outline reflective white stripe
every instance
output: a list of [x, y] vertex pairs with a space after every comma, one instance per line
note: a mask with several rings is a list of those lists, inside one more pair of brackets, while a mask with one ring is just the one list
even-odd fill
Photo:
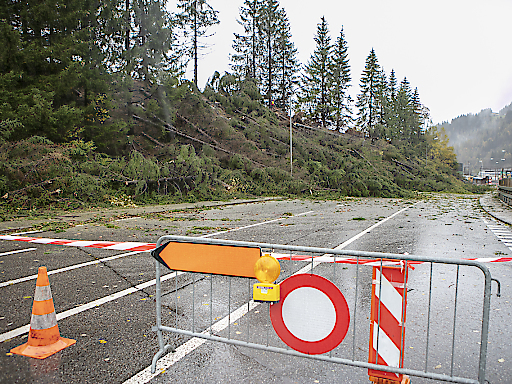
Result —
[[47, 329], [53, 327], [57, 325], [57, 321], [55, 311], [51, 313], [43, 315], [36, 315], [32, 314], [30, 325], [31, 328], [34, 329], [40, 330]]
[[379, 270], [376, 270], [376, 282], [375, 291], [376, 297], [379, 297], [379, 292], [381, 295], [381, 302], [390, 312], [401, 325], [402, 315], [402, 296], [393, 286], [386, 278], [383, 274], [382, 277], [382, 284], [380, 289], [379, 287], [380, 275], [381, 275]]
[[[394, 282], [388, 282], [395, 288], [403, 289], [405, 287], [404, 283]], [[380, 283], [379, 280], [372, 280], [372, 284], [377, 285]]]
[[0, 239], [9, 240], [16, 240], [20, 237], [17, 236], [7, 235], [2, 235], [1, 237], [0, 235]]
[[400, 364], [400, 351], [389, 337], [384, 330], [380, 329], [379, 328], [376, 322], [374, 322], [373, 335], [373, 347], [376, 352], [377, 348], [377, 333], [378, 335], [378, 352], [379, 356], [383, 359], [388, 366], [398, 368]]
[[43, 301], [47, 300], [52, 299], [51, 290], [49, 285], [47, 286], [36, 286], [35, 294], [34, 297], [34, 301]]

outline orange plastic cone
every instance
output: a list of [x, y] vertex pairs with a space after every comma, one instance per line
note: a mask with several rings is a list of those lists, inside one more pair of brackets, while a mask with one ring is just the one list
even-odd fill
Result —
[[48, 276], [46, 267], [39, 267], [32, 312], [28, 342], [12, 349], [11, 353], [27, 356], [39, 359], [43, 359], [75, 343], [76, 340], [60, 337]]

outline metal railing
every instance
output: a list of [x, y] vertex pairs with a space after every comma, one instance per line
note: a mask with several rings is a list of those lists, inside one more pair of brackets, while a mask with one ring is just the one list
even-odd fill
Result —
[[[256, 279], [178, 271], [167, 275], [163, 286], [161, 280], [161, 264], [156, 260], [156, 326], [152, 328], [157, 334], [159, 349], [152, 360], [152, 372], [155, 372], [158, 359], [190, 338], [198, 338], [287, 355], [387, 372], [457, 383], [485, 383], [491, 289], [491, 274], [486, 266], [475, 261], [410, 255], [343, 250], [179, 236], [164, 236], [158, 239], [156, 249], [167, 242], [252, 247], [258, 247], [264, 252], [285, 251], [286, 259], [280, 257], [281, 273], [277, 283], [297, 273], [313, 273], [327, 278], [337, 286], [346, 298], [350, 309], [350, 324], [346, 339], [332, 351], [318, 355], [308, 355], [291, 349], [282, 342], [270, 324], [270, 303], [260, 303], [252, 301], [252, 285]], [[402, 367], [385, 366], [367, 362], [369, 329], [370, 295], [372, 283], [371, 266], [381, 269], [390, 264], [401, 265], [408, 274], [407, 322], [402, 323], [401, 357], [407, 351]], [[164, 331], [174, 334], [168, 342], [164, 342]], [[308, 257], [295, 257], [295, 252], [300, 252]]]
[[506, 204], [510, 206], [512, 206], [512, 178], [504, 178], [499, 180], [498, 193], [499, 198]]

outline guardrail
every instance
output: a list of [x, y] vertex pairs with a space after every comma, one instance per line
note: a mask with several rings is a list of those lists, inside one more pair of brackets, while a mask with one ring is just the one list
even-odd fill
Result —
[[510, 206], [512, 206], [512, 178], [504, 178], [499, 180], [498, 191], [498, 195], [500, 199], [501, 200], [506, 204]]
[[[369, 369], [369, 377], [393, 374], [397, 377], [407, 375], [457, 383], [485, 383], [491, 289], [491, 274], [486, 266], [476, 261], [410, 255], [342, 250], [179, 236], [162, 236], [152, 254], [156, 260], [156, 325], [152, 329], [157, 332], [159, 349], [152, 361], [152, 372], [155, 372], [158, 359], [192, 337], [287, 355]], [[308, 326], [297, 325], [294, 319], [302, 319], [294, 310], [304, 310], [304, 299], [289, 300], [291, 287], [285, 282], [305, 280], [308, 275], [317, 280], [327, 280], [342, 296], [328, 295], [335, 309], [334, 330], [343, 322], [341, 330], [329, 332], [317, 327], [329, 323], [324, 316], [312, 316]], [[253, 301], [254, 276], [243, 264], [254, 263], [254, 249], [258, 252], [267, 252], [280, 261], [281, 273], [276, 281], [281, 287], [281, 301], [277, 303]], [[175, 271], [174, 275], [161, 284], [161, 265]], [[228, 262], [229, 273], [223, 273], [217, 255]], [[395, 328], [395, 334], [386, 334], [386, 321]], [[171, 332], [176, 336], [164, 343], [163, 332]], [[395, 278], [385, 270], [392, 265], [399, 277]], [[343, 333], [341, 338], [327, 342], [333, 335]], [[197, 262], [197, 258], [207, 260], [206, 265]], [[392, 354], [394, 359], [387, 360], [386, 353]], [[162, 251], [168, 247], [165, 258]], [[211, 267], [213, 273], [205, 273]], [[279, 250], [287, 253], [274, 253]], [[373, 272], [367, 266], [373, 266]]]

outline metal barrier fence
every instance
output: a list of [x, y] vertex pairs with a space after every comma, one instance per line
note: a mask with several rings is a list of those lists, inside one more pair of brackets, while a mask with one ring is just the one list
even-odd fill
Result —
[[512, 206], [512, 179], [510, 178], [499, 179], [498, 194], [499, 198], [506, 204], [510, 206]]
[[[347, 337], [334, 349], [322, 354], [308, 354], [289, 348], [276, 333], [269, 319], [273, 304], [253, 302], [252, 285], [258, 281], [250, 278], [191, 272], [178, 272], [168, 275], [163, 287], [161, 279], [161, 263], [156, 260], [156, 326], [152, 329], [157, 332], [159, 349], [152, 361], [152, 373], [156, 370], [157, 359], [193, 337], [292, 356], [298, 356], [319, 361], [336, 363], [379, 371], [458, 383], [484, 383], [485, 378], [492, 276], [487, 267], [475, 261], [385, 253], [354, 251], [179, 236], [162, 236], [157, 243], [157, 249], [172, 243], [205, 244], [220, 246], [255, 247], [278, 258], [281, 265], [281, 272], [278, 283], [295, 274], [312, 274], [326, 278], [338, 287], [346, 299], [350, 313]], [[372, 336], [373, 346], [368, 347], [371, 309], [370, 296], [373, 288], [379, 308], [374, 327], [381, 328], [381, 298], [384, 294], [383, 271], [388, 265], [398, 265], [405, 274], [404, 285], [392, 283], [403, 288], [400, 299], [403, 312], [398, 324], [401, 328], [400, 364], [383, 365], [368, 362], [368, 356], [381, 355], [378, 348], [386, 348], [381, 330]], [[171, 339], [165, 342], [163, 332], [172, 332]], [[407, 305], [407, 321], [404, 313]]]

